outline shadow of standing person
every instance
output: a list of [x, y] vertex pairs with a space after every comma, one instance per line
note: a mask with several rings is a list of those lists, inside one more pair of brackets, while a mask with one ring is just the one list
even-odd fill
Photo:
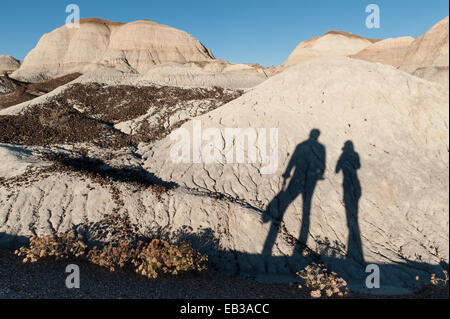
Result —
[[343, 181], [344, 203], [346, 212], [347, 222], [349, 233], [347, 251], [347, 258], [352, 258], [361, 263], [364, 263], [364, 259], [363, 255], [361, 237], [358, 220], [359, 201], [362, 195], [362, 189], [357, 174], [357, 170], [361, 168], [360, 159], [358, 153], [355, 152], [353, 142], [348, 140], [344, 145], [342, 154], [338, 161], [336, 168], [336, 174], [343, 172]]
[[[302, 220], [302, 224], [299, 239], [293, 254], [302, 254], [306, 244], [309, 232], [311, 203], [314, 191], [318, 180], [322, 180], [325, 169], [326, 157], [325, 147], [317, 141], [321, 132], [317, 129], [313, 129], [310, 133], [309, 139], [301, 143], [297, 146], [283, 175], [283, 188], [279, 194], [270, 202], [262, 217], [265, 223], [271, 221], [271, 226], [265, 242], [262, 254], [265, 256], [270, 256], [278, 234], [284, 214], [291, 203], [301, 194], [303, 199]], [[285, 187], [293, 169], [295, 169], [292, 177], [287, 188]]]

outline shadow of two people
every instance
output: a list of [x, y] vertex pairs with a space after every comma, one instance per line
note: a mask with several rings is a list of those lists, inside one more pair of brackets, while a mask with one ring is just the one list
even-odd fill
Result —
[[[272, 199], [263, 215], [263, 223], [272, 222], [262, 252], [263, 256], [271, 256], [274, 245], [285, 213], [290, 204], [301, 194], [302, 198], [302, 221], [299, 238], [294, 248], [294, 255], [302, 256], [305, 249], [309, 233], [311, 208], [314, 191], [318, 182], [325, 179], [324, 174], [326, 167], [326, 149], [318, 140], [321, 132], [317, 129], [313, 129], [310, 133], [309, 139], [299, 144], [296, 148], [283, 175], [283, 187], [279, 194]], [[355, 151], [352, 141], [347, 141], [342, 149], [342, 153], [337, 163], [335, 173], [343, 172], [343, 182], [344, 202], [349, 232], [347, 251], [347, 256], [363, 262], [362, 244], [358, 222], [358, 204], [362, 194], [361, 186], [356, 171], [361, 168], [359, 156]], [[287, 187], [287, 182], [293, 170], [294, 172]]]

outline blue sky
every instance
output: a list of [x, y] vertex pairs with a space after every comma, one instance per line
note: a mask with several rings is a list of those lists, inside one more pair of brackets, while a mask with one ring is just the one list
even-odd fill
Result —
[[[384, 38], [411, 35], [416, 38], [449, 14], [449, 0], [340, 0], [222, 0], [156, 0], [72, 0], [68, 1], [62, 0], [1, 0], [0, 10], [0, 54], [9, 54], [21, 60], [36, 44], [42, 35], [64, 24], [67, 16], [65, 9], [68, 4], [73, 3], [79, 5], [81, 12], [81, 18], [94, 17], [117, 21], [126, 22], [142, 19], [148, 19], [184, 30], [197, 38], [214, 53], [215, 57], [237, 63], [259, 63], [265, 66], [281, 64], [301, 41], [320, 35], [330, 30], [342, 30], [363, 36], [374, 38]], [[381, 10], [381, 29], [368, 29], [365, 25], [367, 14], [364, 9], [371, 3], [378, 4]]]

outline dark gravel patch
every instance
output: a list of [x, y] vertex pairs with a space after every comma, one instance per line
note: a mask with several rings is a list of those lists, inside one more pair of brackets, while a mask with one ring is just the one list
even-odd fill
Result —
[[0, 109], [2, 109], [28, 101], [33, 99], [37, 97], [50, 92], [54, 90], [60, 86], [64, 85], [78, 78], [82, 74], [78, 73], [74, 73], [65, 76], [50, 80], [37, 83], [29, 83], [15, 80], [11, 78], [6, 74], [0, 77], [1, 82], [13, 92], [0, 94]]
[[101, 147], [119, 148], [129, 145], [130, 139], [127, 135], [115, 129], [106, 123], [103, 123], [95, 119], [91, 118], [69, 106], [67, 102], [59, 101], [35, 106], [27, 110], [22, 114], [11, 116], [0, 116], [0, 142], [6, 143], [28, 145], [38, 145], [45, 146], [55, 144], [91, 142]]
[[[166, 125], [171, 115], [180, 110], [190, 110], [190, 102], [199, 101], [203, 102], [203, 107], [196, 109], [197, 116], [208, 112], [242, 95], [243, 91], [232, 91], [216, 87], [187, 89], [178, 87], [158, 86], [139, 87], [129, 86], [107, 86], [94, 83], [86, 84], [75, 83], [63, 92], [49, 101], [32, 107], [21, 114], [9, 116], [0, 116], [0, 142], [27, 145], [36, 145], [43, 146], [61, 144], [84, 143], [91, 143], [104, 148], [117, 149], [128, 146], [134, 146], [140, 142], [150, 142], [164, 137], [169, 134], [171, 130], [181, 125], [183, 120], [168, 129]], [[31, 91], [46, 92], [57, 85], [73, 79], [77, 75], [71, 75], [61, 79], [57, 79], [42, 83], [19, 86], [14, 93], [2, 94], [2, 101], [12, 94], [18, 95], [22, 102], [28, 99]], [[121, 132], [114, 128], [114, 124], [134, 119], [146, 114], [148, 115], [141, 122], [138, 130], [129, 135]]]
[[[164, 137], [169, 134], [171, 130], [182, 125], [183, 121], [168, 130], [166, 124], [171, 115], [182, 109], [189, 110], [192, 102], [201, 101], [204, 105], [196, 116], [202, 115], [215, 109], [243, 95], [243, 90], [227, 90], [219, 87], [203, 88], [186, 88], [166, 86], [152, 86], [138, 87], [126, 85], [110, 86], [94, 83], [84, 84], [76, 83], [59, 95], [58, 100], [67, 101], [83, 110], [84, 114], [112, 125], [137, 118], [147, 114], [146, 118], [140, 122], [140, 127], [133, 134], [133, 141], [138, 142], [150, 142]], [[151, 118], [152, 124], [147, 120]]]
[[179, 103], [198, 100], [212, 100], [211, 108], [227, 103], [243, 94], [243, 91], [232, 91], [217, 87], [207, 88], [186, 88], [166, 86], [152, 86], [138, 87], [127, 85], [110, 86], [94, 83], [84, 84], [80, 83], [76, 83], [61, 94], [58, 98], [71, 101], [71, 103], [84, 110], [85, 113], [109, 123], [117, 123], [134, 119], [147, 113], [151, 107], [155, 108], [155, 113], [164, 109], [169, 111], [175, 107]]
[[[29, 264], [22, 263], [22, 259], [8, 250], [0, 250], [0, 299], [163, 299], [311, 299], [309, 293], [293, 284], [278, 284], [260, 283], [243, 279], [226, 277], [212, 272], [208, 272], [201, 274], [185, 274], [177, 276], [161, 276], [154, 280], [150, 280], [134, 273], [123, 270], [112, 272], [104, 268], [82, 261], [54, 261], [50, 260]], [[448, 290], [428, 288], [411, 295], [399, 296], [375, 296], [351, 294], [344, 298], [355, 299], [449, 299]], [[68, 264], [77, 264], [80, 269], [80, 289], [66, 289], [65, 280], [68, 275], [65, 271]]]
[[[106, 298], [159, 299], [208, 299], [212, 298], [231, 299], [265, 298], [270, 299], [299, 299], [308, 298], [308, 294], [294, 285], [284, 284], [263, 284], [240, 279], [224, 277], [210, 272], [202, 274], [188, 274], [177, 276], [162, 276], [154, 280], [150, 280], [136, 274], [120, 270], [113, 272], [89, 263], [77, 261], [45, 261], [32, 264], [23, 264], [20, 257], [14, 255], [9, 251], [0, 249], [0, 298], [23, 298], [44, 299], [51, 298], [102, 299]], [[73, 263], [80, 267], [80, 289], [68, 289], [64, 286], [67, 275], [65, 271], [66, 266]]]

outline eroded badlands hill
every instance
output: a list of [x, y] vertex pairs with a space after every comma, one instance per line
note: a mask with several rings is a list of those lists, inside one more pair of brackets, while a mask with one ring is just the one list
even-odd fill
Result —
[[423, 35], [417, 39], [411, 44], [405, 57], [404, 61], [400, 67], [401, 69], [423, 78], [445, 84], [448, 88], [449, 66], [449, 17], [447, 17], [434, 26]]
[[355, 54], [379, 40], [365, 38], [349, 33], [341, 31], [331, 31], [319, 37], [316, 37], [300, 43], [283, 64], [283, 68], [293, 65], [302, 63], [311, 59], [324, 56], [346, 56]]
[[434, 26], [423, 35], [413, 42], [408, 50], [404, 61], [401, 66], [401, 69], [406, 71], [412, 73], [421, 68], [436, 67], [449, 67], [449, 17], [447, 17]]
[[20, 66], [20, 61], [19, 61], [14, 58], [10, 56], [4, 55], [0, 55], [0, 75], [4, 72], [8, 72], [17, 70]]
[[403, 63], [409, 47], [414, 40], [414, 38], [410, 37], [401, 37], [399, 38], [385, 39], [370, 45], [361, 51], [354, 55], [352, 55], [349, 57], [363, 60], [391, 65], [397, 68]]
[[17, 78], [37, 79], [60, 76], [68, 73], [81, 72], [103, 66], [115, 68], [123, 71], [145, 73], [151, 66], [167, 62], [191, 62], [208, 61], [214, 59], [213, 54], [195, 38], [183, 31], [151, 21], [143, 20], [127, 23], [122, 23], [90, 18], [80, 20], [80, 28], [69, 28], [65, 25], [43, 36], [37, 45], [26, 57], [20, 69], [13, 75]]

